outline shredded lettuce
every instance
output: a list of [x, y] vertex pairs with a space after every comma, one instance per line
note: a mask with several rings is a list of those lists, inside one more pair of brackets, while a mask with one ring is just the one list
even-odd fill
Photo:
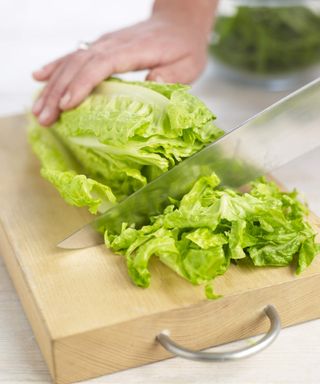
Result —
[[308, 212], [307, 208], [297, 199], [297, 192], [282, 192], [275, 183], [261, 178], [252, 183], [250, 193], [239, 193], [227, 188], [219, 187], [220, 181], [214, 173], [213, 175], [199, 179], [188, 193], [180, 200], [168, 206], [161, 215], [151, 218], [150, 224], [139, 229], [124, 224], [119, 235], [105, 233], [106, 245], [116, 252], [125, 256], [130, 277], [137, 286], [149, 287], [151, 276], [148, 268], [150, 257], [156, 257], [179, 275], [193, 284], [205, 284], [206, 297], [212, 300], [220, 296], [214, 293], [210, 283], [217, 276], [225, 273], [231, 263], [249, 262], [258, 267], [268, 266], [279, 267], [296, 263], [296, 274], [300, 273], [310, 265], [315, 256], [320, 250], [320, 246], [315, 243], [315, 232], [305, 218]]
[[160, 84], [152, 82], [128, 82], [115, 79], [110, 79], [103, 82], [77, 108], [62, 113], [58, 121], [49, 129], [41, 127], [33, 117], [29, 126], [29, 139], [34, 151], [42, 163], [41, 175], [52, 183], [68, 203], [79, 207], [86, 206], [92, 213], [103, 212], [111, 206], [140, 188], [150, 181], [221, 136], [223, 132], [212, 123], [215, 117], [200, 100], [188, 92], [189, 87], [181, 84]]

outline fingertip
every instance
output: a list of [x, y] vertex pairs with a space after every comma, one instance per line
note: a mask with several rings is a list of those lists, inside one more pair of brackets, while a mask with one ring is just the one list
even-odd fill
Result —
[[59, 104], [59, 108], [63, 111], [69, 110], [74, 108], [76, 107], [89, 95], [93, 88], [87, 89], [81, 87], [75, 86], [71, 86], [71, 89], [67, 91], [61, 99]]
[[73, 98], [67, 103], [59, 103], [59, 107], [61, 111], [67, 111], [71, 109], [75, 108], [83, 101], [85, 97], [83, 97], [80, 99], [76, 98], [78, 99]]
[[41, 81], [46, 80], [48, 78], [48, 74], [45, 70], [45, 69], [42, 68], [42, 69], [37, 70], [33, 72], [32, 71], [32, 76], [34, 80]]
[[40, 97], [34, 104], [32, 108], [32, 113], [36, 116], [40, 113], [43, 107], [44, 103], [44, 99]]
[[48, 80], [48, 79], [57, 68], [59, 66], [60, 62], [59, 59], [58, 61], [45, 65], [32, 73], [33, 78], [38, 81], [43, 81]]
[[202, 68], [198, 64], [196, 67], [190, 57], [187, 57], [180, 60], [170, 64], [155, 68], [148, 74], [148, 79], [160, 82], [174, 83], [179, 82], [179, 83], [188, 84], [195, 80], [200, 73]]
[[64, 110], [68, 109], [69, 103], [70, 105], [71, 98], [71, 94], [68, 90], [63, 96], [60, 101], [59, 104], [60, 109]]
[[38, 118], [39, 123], [46, 126], [48, 123], [49, 125], [51, 115], [51, 111], [48, 107], [44, 107], [44, 108], [39, 115]]
[[58, 110], [53, 109], [48, 106], [45, 106], [38, 117], [38, 120], [40, 124], [47, 127], [49, 126], [57, 120], [60, 111]]
[[163, 83], [165, 82], [163, 76], [158, 72], [152, 71], [147, 75], [146, 80], [150, 81], [154, 81], [159, 83]]
[[158, 74], [157, 74], [154, 79], [155, 82], [160, 83], [164, 83], [165, 82], [162, 76]]

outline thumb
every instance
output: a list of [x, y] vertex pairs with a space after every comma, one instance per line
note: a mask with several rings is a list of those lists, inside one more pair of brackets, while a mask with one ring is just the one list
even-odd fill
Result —
[[177, 82], [184, 83], [190, 83], [196, 79], [200, 74], [203, 68], [205, 63], [194, 63], [191, 57], [185, 57], [185, 58], [170, 64], [153, 68], [149, 73], [145, 79], [155, 81], [160, 83], [163, 82], [173, 83]]

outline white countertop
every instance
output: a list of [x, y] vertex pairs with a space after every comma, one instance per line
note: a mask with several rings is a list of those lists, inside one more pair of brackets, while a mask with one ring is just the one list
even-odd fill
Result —
[[[127, 25], [147, 16], [150, 10], [151, 0], [134, 1], [126, 0], [109, 1], [101, 0], [80, 1], [44, 0], [2, 0], [0, 4], [1, 23], [0, 28], [0, 115], [4, 115], [21, 112], [27, 108], [37, 85], [31, 80], [30, 72], [48, 61], [76, 47], [78, 40], [91, 40], [104, 32]], [[283, 330], [275, 343], [265, 351], [249, 359], [238, 362], [208, 364], [188, 361], [176, 358], [125, 371], [89, 381], [91, 383], [125, 383], [130, 384], [146, 382], [151, 384], [176, 383], [283, 383], [320, 383], [319, 361], [320, 349], [320, 319]], [[0, 383], [50, 383], [49, 374], [13, 287], [0, 257]], [[221, 78], [214, 64], [210, 61], [205, 73], [194, 86], [193, 92], [202, 98], [219, 118], [217, 122], [224, 129], [230, 129], [280, 98], [288, 92], [275, 93], [234, 83]], [[320, 174], [318, 170], [320, 151], [315, 151], [276, 172], [276, 176], [284, 182], [289, 188], [296, 187], [305, 195], [312, 209], [320, 215]], [[128, 76], [141, 79], [143, 73]]]

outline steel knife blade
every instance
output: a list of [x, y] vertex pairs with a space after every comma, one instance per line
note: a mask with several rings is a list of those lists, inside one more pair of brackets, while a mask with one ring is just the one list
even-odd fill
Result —
[[320, 146], [320, 77], [314, 81], [287, 96], [245, 122], [237, 128], [180, 163], [98, 217], [91, 222], [75, 232], [57, 245], [62, 248], [73, 249], [89, 247], [103, 243], [103, 237], [99, 232], [102, 228], [115, 233], [120, 231], [122, 223], [134, 224], [138, 227], [146, 224], [151, 216], [161, 213], [164, 208], [169, 202], [168, 197], [179, 199], [189, 190], [194, 182], [201, 176], [209, 175], [215, 172], [219, 177], [224, 185], [236, 188], [287, 163]]

